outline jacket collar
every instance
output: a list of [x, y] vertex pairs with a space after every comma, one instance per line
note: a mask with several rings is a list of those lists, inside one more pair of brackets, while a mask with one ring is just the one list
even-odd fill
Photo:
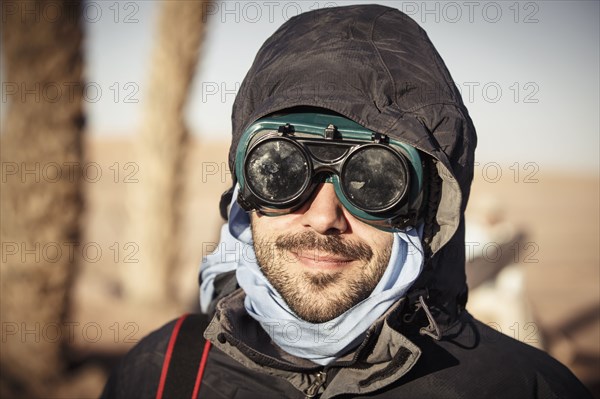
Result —
[[[417, 361], [421, 353], [420, 349], [394, 327], [403, 303], [399, 301], [370, 327], [364, 340], [356, 349], [324, 368], [308, 360], [290, 355], [274, 344], [258, 322], [251, 318], [244, 309], [245, 294], [242, 289], [237, 289], [218, 303], [214, 317], [203, 335], [216, 346], [216, 347], [249, 369], [286, 379], [297, 389], [305, 394], [315, 389], [320, 394], [322, 399], [330, 398], [340, 394], [364, 394], [380, 389], [397, 380], [409, 371]], [[321, 384], [324, 371], [327, 381]]]

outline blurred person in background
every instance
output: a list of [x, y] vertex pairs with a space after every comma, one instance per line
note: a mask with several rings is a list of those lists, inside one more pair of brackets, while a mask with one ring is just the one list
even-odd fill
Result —
[[545, 353], [499, 333], [473, 318], [466, 310], [464, 214], [472, 181], [476, 132], [452, 78], [424, 31], [413, 21], [396, 9], [375, 5], [320, 9], [291, 18], [263, 44], [240, 89], [233, 110], [233, 138], [229, 155], [230, 168], [235, 172], [234, 186], [221, 199], [221, 212], [226, 219], [216, 251], [204, 259], [200, 271], [200, 315], [185, 315], [146, 337], [126, 356], [110, 378], [102, 395], [107, 398], [158, 397], [241, 397], [254, 398], [291, 397], [590, 397], [588, 392], [569, 370]]

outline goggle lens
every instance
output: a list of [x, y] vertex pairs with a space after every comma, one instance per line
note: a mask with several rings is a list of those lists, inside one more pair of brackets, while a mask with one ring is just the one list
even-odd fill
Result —
[[288, 141], [280, 140], [269, 140], [253, 148], [246, 158], [246, 173], [247, 183], [252, 191], [258, 196], [276, 203], [282, 203], [295, 197], [304, 190], [310, 175], [308, 163], [303, 153], [299, 147]]
[[354, 152], [347, 158], [340, 176], [344, 193], [355, 206], [363, 210], [373, 212], [386, 210], [396, 204], [403, 196], [407, 187], [407, 175], [406, 166], [399, 157], [390, 150], [382, 147], [367, 146]]

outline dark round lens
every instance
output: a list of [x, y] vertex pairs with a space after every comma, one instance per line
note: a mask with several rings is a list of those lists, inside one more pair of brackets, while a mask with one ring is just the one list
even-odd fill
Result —
[[290, 200], [300, 193], [309, 177], [309, 166], [306, 158], [303, 153], [297, 146], [286, 140], [276, 139], [263, 142], [253, 149], [247, 156], [245, 165], [246, 171], [246, 182], [252, 191], [258, 196], [276, 203]]
[[366, 211], [379, 211], [386, 210], [397, 202], [403, 195], [407, 186], [407, 170], [399, 155], [387, 148], [378, 146], [366, 146], [352, 153], [345, 163], [341, 175], [341, 179], [345, 194], [352, 203], [359, 208]]

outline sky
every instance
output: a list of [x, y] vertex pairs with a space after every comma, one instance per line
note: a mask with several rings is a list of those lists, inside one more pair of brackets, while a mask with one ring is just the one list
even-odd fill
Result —
[[[379, 3], [400, 9], [417, 21], [426, 31], [444, 60], [462, 94], [478, 133], [477, 161], [483, 165], [494, 163], [513, 165], [525, 172], [527, 167], [599, 173], [600, 124], [599, 119], [599, 92], [600, 10], [598, 1], [456, 1], [380, 1]], [[134, 133], [140, 124], [148, 79], [150, 56], [156, 32], [155, 26], [161, 1], [86, 1], [83, 12], [86, 35], [87, 84], [85, 97], [89, 132], [94, 135], [117, 135]], [[266, 38], [288, 19], [299, 13], [318, 8], [361, 3], [354, 1], [245, 1], [216, 2], [210, 9], [206, 35], [186, 114], [191, 130], [204, 140], [228, 139], [230, 134], [230, 115], [235, 94], [256, 53]]]

